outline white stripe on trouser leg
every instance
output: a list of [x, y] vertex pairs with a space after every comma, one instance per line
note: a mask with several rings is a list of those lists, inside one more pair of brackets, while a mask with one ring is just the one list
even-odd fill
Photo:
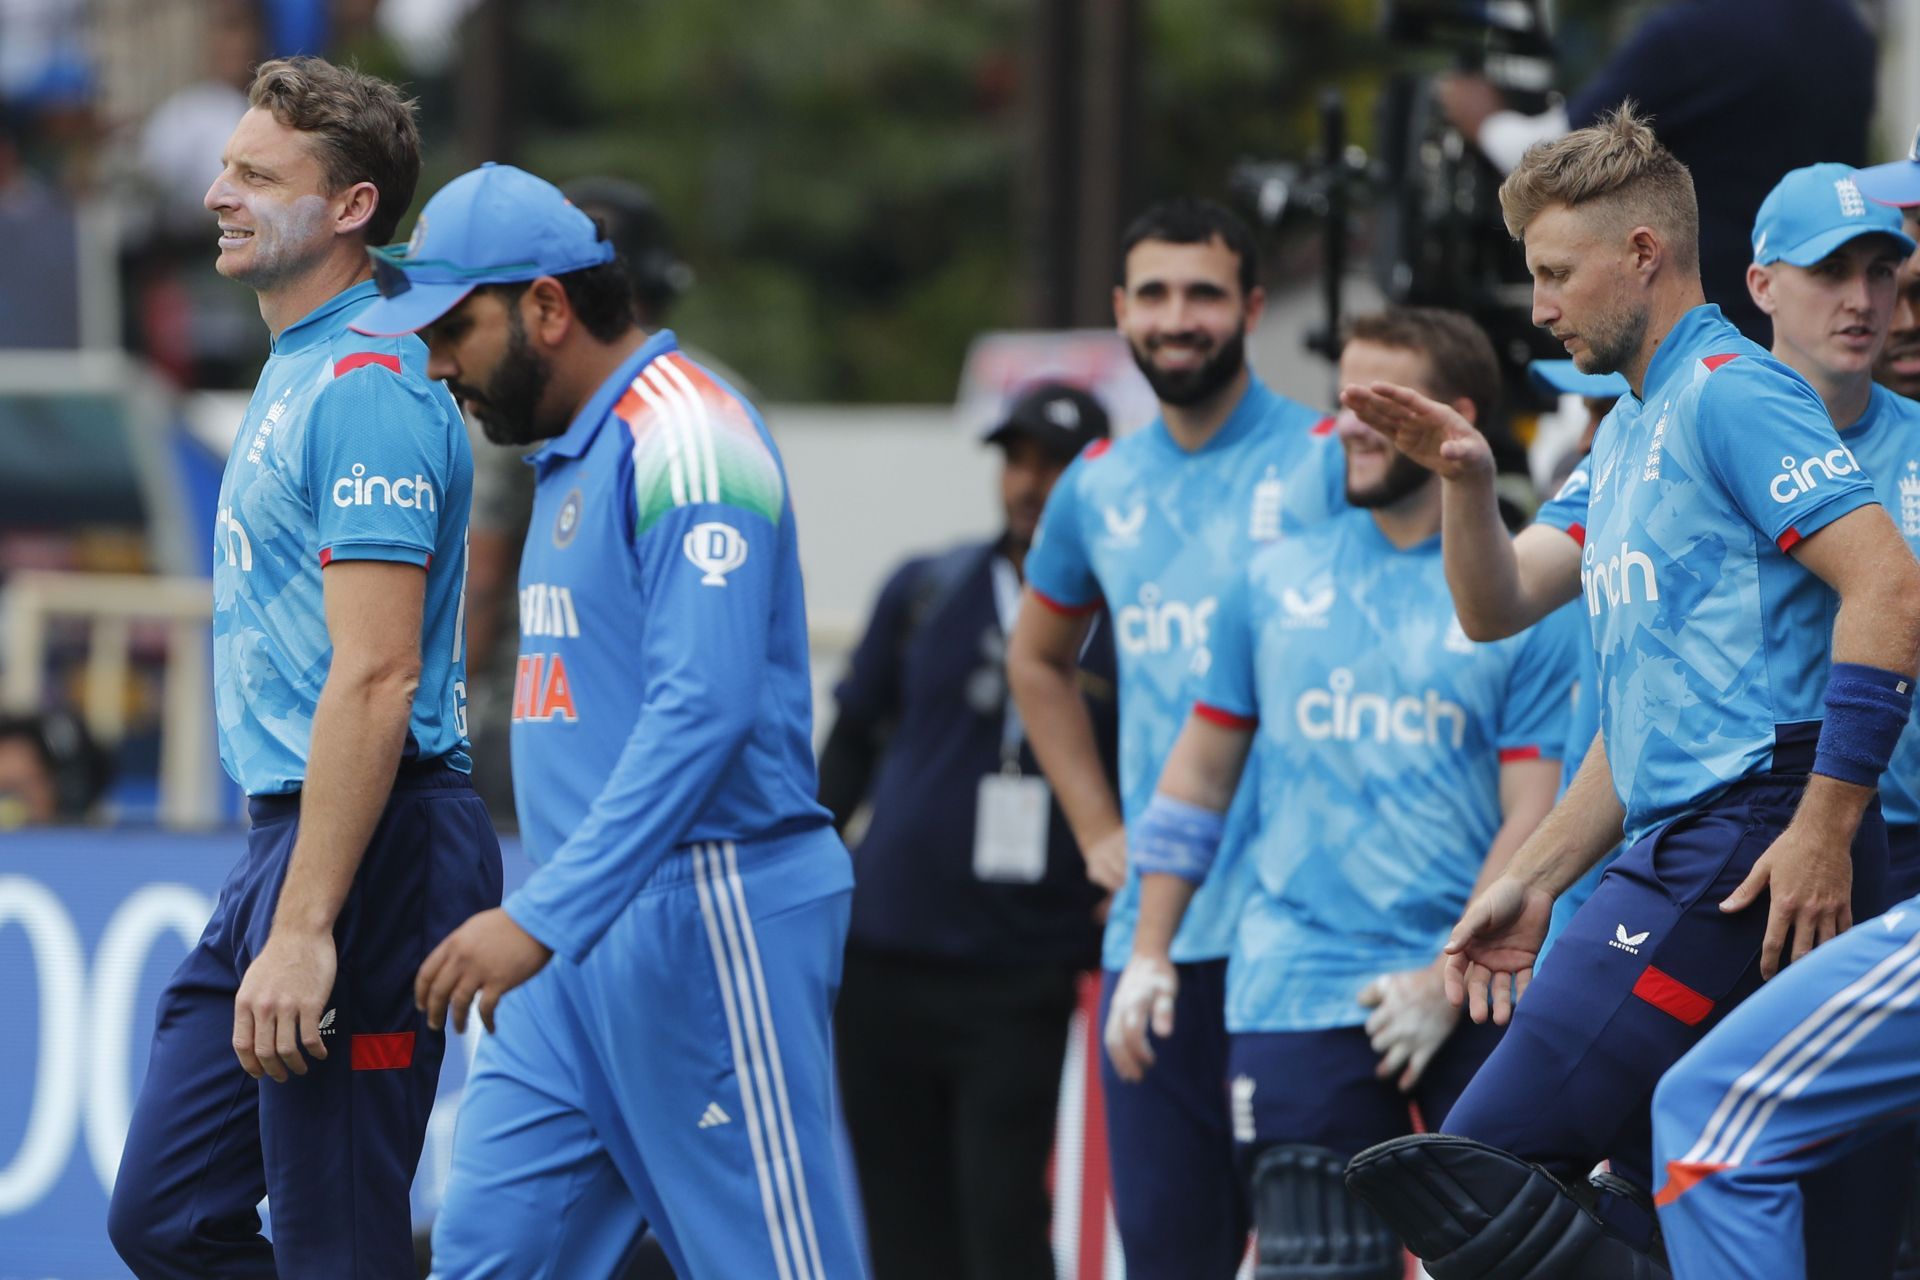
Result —
[[779, 1110], [779, 1119], [792, 1160], [799, 1208], [811, 1261], [816, 1275], [825, 1276], [807, 1189], [802, 1156], [797, 1141], [791, 1107], [756, 938], [744, 896], [744, 890], [738, 869], [736, 845], [730, 841], [724, 844], [727, 867], [727, 880], [735, 899], [741, 922], [756, 995], [759, 1015], [762, 1020]]
[[793, 1174], [797, 1165], [787, 1134], [779, 1123], [761, 1020], [757, 1015], [746, 952], [740, 937], [741, 923], [736, 921], [718, 845], [709, 845], [710, 866], [720, 922], [727, 945], [735, 992], [740, 1005], [745, 1038], [757, 1086], [755, 1098], [760, 1110], [788, 1240], [798, 1280], [807, 1280], [815, 1273], [809, 1268], [794, 1199]]
[[1769, 1095], [1730, 1157], [1730, 1163], [1743, 1163], [1760, 1133], [1785, 1099], [1801, 1095], [1820, 1074], [1886, 1021], [1895, 1012], [1910, 1005], [1920, 993], [1920, 958], [1914, 959], [1893, 978], [1860, 1002], [1857, 1015], [1843, 1033], [1810, 1041], [1782, 1073], [1787, 1077], [1765, 1092]]
[[[688, 501], [688, 483], [682, 458], [682, 447], [671, 410], [651, 388], [643, 377], [636, 377], [631, 385], [653, 411], [666, 447], [671, 497], [675, 505], [686, 505]], [[636, 439], [635, 456], [639, 455], [639, 444]]]
[[1920, 934], [1846, 987], [1835, 993], [1779, 1040], [1760, 1060], [1735, 1080], [1714, 1110], [1698, 1140], [1682, 1159], [1688, 1163], [1730, 1163], [1728, 1155], [1743, 1136], [1762, 1096], [1775, 1087], [1783, 1072], [1792, 1072], [1804, 1045], [1816, 1036], [1825, 1044], [1823, 1032], [1852, 1023], [1855, 1002], [1891, 977], [1898, 983], [1899, 972], [1920, 953]]
[[711, 417], [706, 403], [681, 368], [675, 356], [669, 354], [661, 358], [657, 363], [681, 390], [697, 424], [707, 478], [709, 501], [717, 503], [721, 500], [721, 493]]
[[715, 868], [707, 867], [705, 846], [694, 846], [691, 850], [694, 862], [697, 893], [714, 960], [716, 975], [728, 1026], [734, 1070], [740, 1087], [743, 1114], [752, 1151], [771, 1248], [776, 1264], [779, 1280], [795, 1280], [789, 1260], [758, 1110], [754, 1102], [754, 1088], [748, 1056], [743, 1052], [741, 1014], [737, 1006], [726, 950], [717, 916], [719, 892], [713, 882], [719, 858], [714, 852]]

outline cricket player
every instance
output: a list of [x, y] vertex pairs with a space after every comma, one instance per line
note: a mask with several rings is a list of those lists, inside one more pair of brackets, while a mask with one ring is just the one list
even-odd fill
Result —
[[[1144, 812], [1167, 754], [1187, 717], [1220, 601], [1254, 550], [1314, 524], [1342, 506], [1342, 462], [1327, 418], [1271, 391], [1247, 369], [1243, 347], [1264, 306], [1253, 236], [1232, 213], [1207, 202], [1179, 198], [1149, 208], [1125, 233], [1114, 303], [1117, 324], [1160, 402], [1161, 414], [1141, 432], [1082, 453], [1054, 487], [1027, 563], [1028, 584], [1009, 654], [1009, 676], [1030, 741], [1098, 883], [1116, 892], [1103, 939], [1103, 1020], [1131, 951], [1140, 877], [1127, 865], [1128, 825]], [[1216, 875], [1196, 898], [1170, 950], [1180, 971], [1178, 1030], [1159, 1050], [1160, 1067], [1142, 1082], [1125, 1082], [1102, 1061], [1115, 1209], [1129, 1274], [1138, 1278], [1232, 1276], [1244, 1251], [1248, 1220], [1233, 1157], [1226, 1087], [1225, 960], [1248, 879], [1240, 857], [1253, 814], [1250, 795], [1230, 812]], [[1077, 681], [1078, 657], [1093, 615], [1104, 602], [1113, 619], [1120, 683], [1121, 796], [1106, 779]]]
[[[1468, 634], [1497, 636], [1577, 597], [1585, 602], [1598, 655], [1604, 753], [1591, 755], [1561, 805], [1468, 911], [1450, 943], [1449, 987], [1511, 1029], [1452, 1111], [1445, 1136], [1402, 1139], [1356, 1157], [1348, 1177], [1444, 1279], [1500, 1267], [1515, 1276], [1652, 1276], [1650, 1098], [1659, 1075], [1765, 979], [1884, 905], [1885, 839], [1874, 791], [1908, 709], [1920, 647], [1920, 568], [1836, 435], [1822, 400], [1799, 375], [1739, 335], [1700, 297], [1692, 180], [1629, 108], [1534, 151], [1501, 189], [1508, 228], [1522, 239], [1534, 284], [1534, 320], [1560, 338], [1584, 372], [1621, 371], [1631, 388], [1596, 434], [1586, 520], [1577, 539], [1547, 527], [1509, 541], [1493, 507], [1486, 443], [1447, 407], [1385, 384], [1345, 391], [1345, 403], [1442, 475], [1447, 572]], [[1554, 898], [1614, 844], [1623, 823], [1629, 845], [1556, 944], [1551, 965], [1531, 974]], [[1836, 1232], [1827, 1253], [1835, 1274], [1869, 1274], [1895, 1223]], [[1604, 1156], [1611, 1168], [1588, 1198], [1600, 1216], [1566, 1194]], [[1503, 1211], [1537, 1219], [1538, 1230], [1520, 1239], [1497, 1226]], [[1472, 1189], [1427, 1214], [1425, 1194], [1441, 1184]], [[1879, 1187], [1862, 1186], [1850, 1200], [1863, 1209]], [[1531, 999], [1511, 1007], [1531, 976]]]
[[[1198, 701], [1129, 840], [1143, 886], [1133, 949], [1105, 1026], [1108, 1051], [1121, 1078], [1135, 1081], [1154, 1067], [1153, 1037], [1176, 1033], [1177, 972], [1167, 951], [1180, 917], [1215, 865], [1227, 809], [1244, 778], [1259, 813], [1245, 853], [1257, 882], [1241, 911], [1226, 974], [1235, 1142], [1250, 1185], [1263, 1279], [1307, 1280], [1337, 1262], [1353, 1280], [1401, 1280], [1405, 1261], [1399, 1242], [1342, 1185], [1345, 1162], [1364, 1147], [1415, 1131], [1410, 1102], [1436, 1127], [1498, 1039], [1499, 1028], [1460, 1021], [1444, 990], [1442, 944], [1474, 888], [1486, 884], [1554, 803], [1584, 621], [1567, 606], [1518, 637], [1477, 645], [1460, 631], [1441, 566], [1439, 480], [1346, 411], [1338, 419], [1351, 510], [1256, 556], [1215, 615]], [[1411, 307], [1356, 318], [1338, 361], [1343, 384], [1393, 380], [1453, 405], [1470, 421], [1485, 421], [1499, 392], [1499, 363], [1485, 334], [1461, 313]]]
[[384, 300], [357, 321], [368, 332], [424, 331], [431, 362], [497, 443], [538, 447], [533, 515], [520, 567], [521, 648], [511, 727], [517, 811], [535, 872], [503, 905], [465, 922], [420, 966], [416, 994], [431, 1024], [462, 1023], [473, 998], [488, 1029], [462, 1102], [446, 1199], [433, 1233], [435, 1275], [565, 1279], [615, 1275], [644, 1224], [652, 1227], [682, 1280], [862, 1276], [830, 1145], [830, 1021], [850, 909], [851, 861], [815, 797], [807, 639], [794, 519], [780, 458], [756, 412], [724, 383], [680, 353], [670, 331], [650, 336], [635, 324], [629, 281], [593, 222], [550, 184], [513, 166], [487, 164], [452, 181], [426, 204], [408, 247], [375, 252]]
[[[1688, 1280], [1737, 1272], [1751, 1277], [1804, 1277], [1825, 1262], [1808, 1256], [1802, 1233], [1808, 1208], [1800, 1180], [1863, 1146], [1900, 1146], [1920, 1098], [1920, 1024], [1908, 1010], [1915, 997], [1920, 910], [1907, 901], [1855, 929], [1768, 984], [1686, 1055], [1659, 1083], [1654, 1113], [1660, 1216], [1675, 1274]], [[1769, 194], [1754, 228], [1755, 260], [1748, 277], [1756, 302], [1774, 318], [1774, 352], [1809, 378], [1841, 428], [1845, 464], [1864, 468], [1910, 546], [1920, 547], [1920, 406], [1870, 380], [1894, 311], [1897, 273], [1914, 250], [1896, 209], [1863, 195], [1875, 182], [1842, 165], [1825, 164], [1792, 171]], [[1892, 854], [1890, 882], [1899, 901], [1920, 891], [1919, 732], [1908, 719], [1879, 784]], [[1902, 162], [1875, 176], [1895, 194], [1920, 198], [1920, 164]]]
[[[225, 468], [213, 537], [215, 710], [224, 767], [249, 795], [248, 851], [222, 888], [210, 924], [162, 994], [149, 1064], [122, 1155], [107, 1224], [114, 1245], [136, 1276], [147, 1278], [404, 1276], [413, 1266], [409, 1195], [443, 1054], [443, 1035], [413, 1008], [413, 973], [460, 920], [500, 900], [498, 841], [467, 776], [461, 624], [472, 457], [456, 404], [426, 373], [426, 348], [415, 339], [368, 339], [347, 326], [377, 301], [365, 248], [388, 239], [412, 197], [421, 161], [411, 105], [388, 83], [308, 57], [264, 63], [205, 202], [220, 226], [218, 271], [255, 289], [274, 344]], [[271, 1244], [255, 1210], [264, 1194], [271, 1200]]]

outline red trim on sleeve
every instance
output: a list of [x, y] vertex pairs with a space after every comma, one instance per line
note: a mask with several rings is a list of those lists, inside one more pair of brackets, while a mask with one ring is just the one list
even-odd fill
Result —
[[1501, 749], [1498, 754], [1498, 758], [1501, 763], [1535, 760], [1543, 759], [1542, 747], [1530, 745]]
[[410, 1066], [413, 1059], [415, 1032], [378, 1034], [356, 1034], [351, 1037], [350, 1053], [352, 1071], [404, 1069]]
[[1083, 454], [1088, 461], [1097, 459], [1106, 453], [1112, 446], [1112, 439], [1102, 438], [1089, 443], [1083, 450]]
[[1081, 617], [1096, 612], [1100, 607], [1100, 602], [1096, 601], [1081, 605], [1075, 605], [1055, 600], [1037, 589], [1032, 589], [1032, 594], [1037, 601], [1050, 610], [1058, 614], [1069, 617]]
[[1336, 425], [1336, 420], [1332, 415], [1324, 418], [1312, 428], [1310, 434], [1317, 436], [1327, 436], [1334, 432]]
[[322, 548], [319, 553], [319, 563], [323, 568], [329, 565], [333, 559], [333, 552], [331, 548]]
[[1701, 358], [1701, 362], [1709, 371], [1713, 371], [1726, 364], [1738, 358], [1738, 353], [1724, 353]]
[[1782, 552], [1790, 552], [1793, 547], [1803, 540], [1803, 535], [1795, 528], [1790, 528], [1777, 539], [1777, 545]]
[[1688, 1026], [1697, 1025], [1712, 1012], [1715, 1002], [1653, 966], [1649, 964], [1631, 990], [1633, 994]]
[[1586, 532], [1584, 525], [1577, 523], [1571, 525], [1564, 531], [1571, 538], [1583, 549]]
[[335, 363], [334, 374], [336, 378], [361, 367], [376, 365], [386, 368], [397, 375], [402, 373], [401, 361], [397, 356], [389, 353], [359, 352], [347, 356]]
[[1257, 716], [1245, 716], [1201, 702], [1195, 702], [1193, 710], [1195, 715], [1209, 722], [1231, 730], [1250, 731], [1258, 726], [1259, 721]]

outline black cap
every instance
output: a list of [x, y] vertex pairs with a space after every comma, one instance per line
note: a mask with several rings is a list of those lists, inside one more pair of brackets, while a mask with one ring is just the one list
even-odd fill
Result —
[[1081, 388], [1066, 383], [1049, 381], [1033, 384], [1021, 393], [1002, 422], [984, 437], [988, 443], [999, 444], [1018, 434], [1034, 440], [1049, 452], [1070, 459], [1095, 440], [1108, 438], [1110, 431], [1108, 417], [1098, 400]]

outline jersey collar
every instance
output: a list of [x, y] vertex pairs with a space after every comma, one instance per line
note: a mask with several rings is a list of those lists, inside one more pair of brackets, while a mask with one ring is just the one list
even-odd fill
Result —
[[1665, 385], [1684, 370], [1690, 370], [1693, 359], [1700, 355], [1725, 351], [1730, 343], [1747, 344], [1744, 336], [1725, 318], [1717, 305], [1706, 303], [1688, 310], [1669, 332], [1650, 362], [1639, 399], [1642, 404], [1654, 400]]
[[1181, 457], [1196, 457], [1228, 446], [1243, 436], [1265, 417], [1269, 405], [1274, 397], [1258, 376], [1249, 370], [1248, 385], [1241, 398], [1221, 426], [1199, 449], [1190, 451], [1181, 446], [1165, 423], [1164, 415], [1157, 417], [1154, 423], [1165, 446]]
[[526, 461], [537, 466], [548, 459], [577, 458], [584, 453], [617, 402], [645, 366], [657, 357], [678, 350], [677, 339], [671, 330], [663, 329], [653, 335], [610, 376], [576, 414], [566, 431], [529, 456]]
[[340, 292], [282, 331], [271, 347], [272, 354], [277, 356], [289, 354], [330, 339], [338, 333], [342, 325], [329, 322], [336, 316], [359, 303], [370, 302], [379, 296], [374, 282], [369, 278]]

